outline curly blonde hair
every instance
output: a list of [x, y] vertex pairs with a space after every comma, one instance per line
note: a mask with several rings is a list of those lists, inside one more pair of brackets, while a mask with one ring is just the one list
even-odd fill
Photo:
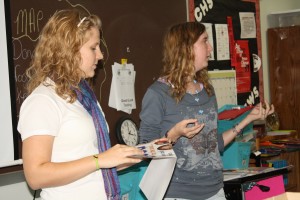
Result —
[[198, 22], [187, 22], [179, 24], [170, 27], [170, 28], [165, 35], [163, 42], [163, 68], [161, 73], [161, 77], [165, 77], [168, 81], [172, 83], [171, 93], [178, 103], [180, 101], [186, 92], [186, 85], [191, 78], [203, 84], [204, 88], [211, 97], [213, 91], [212, 86], [209, 79], [207, 69], [205, 68], [199, 71], [195, 75], [195, 67], [194, 63], [195, 57], [193, 46], [199, 38], [205, 31], [205, 26]]
[[94, 15], [90, 15], [74, 9], [75, 10], [65, 10], [57, 11], [48, 21], [41, 32], [40, 36], [34, 51], [34, 56], [29, 68], [27, 69], [26, 74], [29, 78], [29, 81], [27, 85], [27, 90], [29, 94], [49, 77], [55, 82], [55, 90], [58, 95], [64, 99], [68, 99], [69, 102], [74, 102], [77, 98], [74, 88], [78, 88], [78, 85], [82, 77], [82, 71], [79, 67], [81, 63], [81, 55], [79, 50], [84, 43], [88, 41], [88, 33], [93, 26], [101, 30], [101, 22], [98, 16]]

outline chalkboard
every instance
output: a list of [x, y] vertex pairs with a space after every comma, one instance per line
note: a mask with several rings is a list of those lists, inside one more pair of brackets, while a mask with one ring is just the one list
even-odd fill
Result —
[[116, 144], [115, 129], [115, 124], [119, 118], [127, 114], [109, 107], [108, 102], [112, 74], [111, 71], [111, 65], [115, 62], [120, 63], [122, 58], [128, 59], [128, 63], [132, 63], [135, 67], [136, 73], [135, 95], [137, 108], [133, 110], [131, 116], [138, 125], [142, 98], [147, 88], [157, 77], [162, 66], [161, 62], [162, 54], [161, 49], [163, 33], [171, 24], [187, 21], [187, 15], [186, 0], [98, 0], [29, 0], [23, 1], [9, 0], [5, 0], [10, 6], [10, 11], [11, 29], [11, 36], [8, 36], [12, 46], [11, 50], [13, 59], [13, 77], [15, 81], [15, 94], [16, 116], [18, 117], [21, 104], [27, 96], [25, 86], [28, 80], [24, 72], [28, 67], [32, 57], [34, 48], [41, 30], [51, 15], [57, 10], [76, 7], [97, 15], [101, 18], [103, 25], [103, 29], [104, 39], [108, 48], [104, 50], [105, 62], [104, 68], [97, 71], [95, 81], [95, 91], [105, 114], [109, 125], [112, 144]]

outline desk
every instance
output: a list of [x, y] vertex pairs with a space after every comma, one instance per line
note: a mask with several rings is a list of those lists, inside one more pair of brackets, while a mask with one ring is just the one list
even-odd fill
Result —
[[242, 188], [244, 183], [245, 184], [246, 184], [250, 182], [255, 182], [263, 180], [270, 178], [288, 173], [289, 167], [284, 168], [276, 169], [260, 172], [262, 173], [252, 174], [247, 174], [237, 178], [230, 180], [224, 181], [224, 189], [226, 196], [227, 200], [241, 200], [245, 199], [244, 194], [244, 192]]

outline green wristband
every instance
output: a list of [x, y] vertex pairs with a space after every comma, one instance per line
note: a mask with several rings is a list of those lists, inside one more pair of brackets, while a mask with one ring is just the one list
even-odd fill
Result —
[[94, 161], [95, 159], [96, 166], [96, 170], [99, 170], [100, 168], [98, 158], [98, 154], [94, 155], [93, 154]]

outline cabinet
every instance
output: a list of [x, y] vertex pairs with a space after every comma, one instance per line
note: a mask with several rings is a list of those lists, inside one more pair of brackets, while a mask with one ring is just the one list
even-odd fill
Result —
[[[291, 26], [289, 27], [272, 28], [267, 30], [268, 50], [269, 71], [270, 89], [270, 99], [279, 115], [280, 129], [293, 129], [300, 133], [300, 75], [300, 26]], [[299, 152], [287, 152], [281, 154], [279, 158], [288, 160], [289, 164], [295, 165], [294, 167], [288, 176], [289, 184], [287, 189], [293, 191], [300, 191], [299, 170], [300, 172], [299, 159]]]
[[300, 80], [300, 26], [291, 26], [293, 27], [272, 28], [268, 30], [268, 49], [269, 69], [270, 91], [270, 97], [271, 101], [274, 105], [279, 115], [280, 129], [295, 129], [299, 134], [300, 132]]

